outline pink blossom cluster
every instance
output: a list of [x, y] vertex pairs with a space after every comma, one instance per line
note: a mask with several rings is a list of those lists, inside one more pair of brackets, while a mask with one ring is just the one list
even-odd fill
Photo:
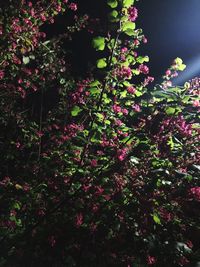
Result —
[[64, 131], [65, 135], [64, 134], [63, 138], [71, 138], [76, 136], [78, 132], [83, 130], [84, 128], [84, 126], [82, 125], [80, 125], [73, 123], [70, 124], [64, 127]]
[[190, 197], [191, 195], [195, 200], [200, 201], [200, 187], [197, 186], [192, 188], [189, 190]]
[[84, 104], [85, 102], [86, 97], [89, 95], [89, 91], [87, 91], [87, 88], [90, 82], [91, 82], [88, 78], [87, 80], [83, 80], [77, 84], [76, 92], [75, 90], [70, 96], [72, 105], [73, 104]]
[[137, 19], [138, 15], [138, 11], [136, 7], [130, 7], [129, 9], [128, 7], [128, 12], [129, 20], [131, 21], [135, 21]]
[[116, 76], [120, 79], [130, 79], [132, 76], [132, 71], [130, 67], [127, 67], [123, 66], [115, 70], [113, 74], [115, 75], [113, 76]]
[[127, 148], [122, 148], [124, 149], [119, 149], [117, 152], [117, 157], [119, 161], [121, 161], [125, 160], [125, 159], [127, 155]]
[[170, 222], [173, 218], [172, 214], [165, 209], [164, 208], [160, 208], [159, 211], [160, 216], [162, 217], [165, 222]]
[[147, 74], [149, 73], [149, 69], [148, 66], [144, 65], [146, 64], [141, 64], [140, 66], [139, 64], [138, 71], [139, 69], [140, 73]]
[[143, 86], [147, 86], [154, 81], [154, 77], [149, 76], [146, 78], [145, 79], [143, 83]]

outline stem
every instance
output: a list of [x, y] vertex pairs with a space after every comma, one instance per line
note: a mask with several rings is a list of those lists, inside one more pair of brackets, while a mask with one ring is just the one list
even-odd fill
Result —
[[41, 133], [42, 129], [42, 125], [43, 113], [43, 87], [41, 90], [41, 98], [40, 113], [39, 128], [40, 139], [39, 143], [38, 156], [38, 162], [40, 159], [41, 154], [42, 138]]

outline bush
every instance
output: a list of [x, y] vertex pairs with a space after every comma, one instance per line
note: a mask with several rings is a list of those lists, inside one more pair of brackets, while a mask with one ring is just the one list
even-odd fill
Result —
[[[0, 26], [1, 42], [0, 62], [1, 96], [0, 117], [1, 179], [0, 183], [1, 201], [1, 266], [144, 266], [148, 265], [170, 267], [189, 265], [194, 266], [199, 260], [199, 209], [200, 194], [199, 175], [200, 171], [199, 134], [199, 89], [191, 87], [189, 83], [182, 87], [172, 86], [171, 79], [177, 75], [177, 71], [183, 71], [185, 66], [180, 58], [175, 59], [172, 65], [165, 73], [162, 84], [153, 86], [153, 77], [149, 76], [148, 57], [139, 55], [136, 51], [141, 44], [147, 41], [141, 29], [137, 29], [135, 23], [138, 13], [133, 0], [107, 0], [108, 18], [99, 20], [79, 12], [74, 17], [73, 12], [78, 12], [76, 3], [61, 0], [28, 2], [22, 0], [16, 4], [14, 0], [2, 5]], [[63, 41], [70, 45], [79, 32], [92, 39], [90, 48], [96, 51], [97, 60], [79, 77], [73, 73], [73, 63], [70, 51], [64, 49]], [[54, 19], [61, 14], [68, 17], [71, 24], [67, 27], [66, 32], [49, 39], [41, 29], [48, 23], [54, 23]]]

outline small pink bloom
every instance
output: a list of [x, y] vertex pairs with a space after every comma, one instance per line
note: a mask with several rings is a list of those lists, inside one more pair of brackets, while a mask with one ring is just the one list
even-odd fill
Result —
[[3, 79], [5, 74], [3, 73], [5, 72], [0, 70], [0, 79]]
[[82, 213], [78, 213], [80, 214], [77, 214], [75, 223], [77, 227], [80, 227], [83, 223], [83, 217]]
[[91, 160], [90, 164], [92, 165], [90, 166], [96, 167], [97, 165], [97, 160], [93, 159], [94, 160]]
[[139, 105], [136, 104], [131, 107], [135, 110], [133, 111], [140, 112], [141, 110], [141, 109]]
[[156, 258], [152, 256], [148, 255], [147, 258], [147, 264], [150, 265], [154, 265], [156, 262]]
[[189, 239], [186, 243], [186, 244], [191, 250], [193, 248], [193, 244]]
[[103, 195], [101, 194], [105, 191], [104, 190], [101, 186], [97, 186], [96, 189], [97, 189], [95, 193], [95, 195], [98, 195], [96, 196]]
[[198, 100], [194, 100], [193, 103], [193, 107], [200, 107], [200, 101]]
[[113, 111], [116, 113], [120, 113], [121, 111], [121, 107], [115, 104], [113, 106]]
[[41, 13], [40, 16], [41, 19], [44, 23], [47, 19], [46, 17], [45, 14]]
[[117, 151], [117, 156], [120, 161], [122, 161], [126, 158], [127, 154], [127, 150], [125, 149], [121, 149]]
[[140, 72], [144, 74], [148, 74], [149, 73], [149, 69], [148, 66], [147, 66], [143, 64], [139, 65], [139, 68], [138, 68]]
[[171, 74], [171, 70], [169, 68], [165, 73], [166, 76], [170, 76]]
[[134, 94], [136, 91], [135, 87], [131, 86], [130, 85], [127, 89], [127, 90], [130, 94]]
[[128, 48], [127, 47], [123, 47], [121, 50], [122, 53], [124, 53], [128, 51]]
[[71, 10], [76, 11], [77, 9], [77, 4], [73, 3], [72, 2], [69, 6], [69, 7]]
[[129, 8], [128, 9], [129, 20], [131, 21], [135, 21], [137, 19], [138, 15], [138, 11], [136, 7], [131, 7]]
[[16, 144], [16, 148], [20, 148], [21, 147], [21, 143], [20, 142], [16, 142], [15, 146]]
[[139, 40], [135, 39], [137, 40], [134, 40], [133, 44], [136, 46], [138, 46], [140, 44]]
[[43, 132], [39, 131], [37, 133], [38, 137], [41, 137], [45, 134]]
[[179, 260], [179, 266], [184, 266], [188, 264], [189, 262], [189, 260], [184, 256], [182, 256]]
[[196, 201], [200, 201], [200, 187], [194, 187], [189, 190], [189, 195], [191, 195]]
[[54, 236], [50, 236], [48, 239], [48, 241], [52, 248], [53, 247], [54, 247], [56, 243], [55, 237]]
[[124, 108], [123, 110], [122, 108], [122, 112], [124, 115], [128, 115], [128, 110]]
[[143, 37], [143, 42], [144, 44], [148, 42], [148, 41], [146, 37]]

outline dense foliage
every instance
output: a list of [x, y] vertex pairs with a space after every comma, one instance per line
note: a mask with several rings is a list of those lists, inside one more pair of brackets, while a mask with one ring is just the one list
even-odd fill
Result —
[[[149, 76], [148, 57], [139, 55], [137, 50], [141, 43], [148, 42], [141, 29], [137, 29], [135, 23], [138, 13], [133, 0], [108, 0], [105, 9], [108, 13], [108, 18], [97, 19], [81, 13], [78, 5], [67, 0], [37, 1], [29, 2], [22, 0], [5, 2], [0, 8], [0, 82], [1, 93], [0, 104], [0, 160], [1, 164], [0, 177], [0, 209], [1, 213], [0, 228], [1, 237], [0, 266], [123, 266], [133, 267], [150, 265], [159, 267], [194, 266], [200, 259], [199, 247], [200, 225], [199, 215], [200, 189], [199, 178], [200, 170], [199, 131], [199, 89], [186, 83], [184, 87], [173, 87], [171, 79], [186, 67], [180, 58], [175, 59], [172, 65], [165, 73], [162, 84], [152, 86], [153, 77]], [[79, 31], [91, 38], [91, 49], [96, 52], [97, 59], [80, 78], [73, 74], [71, 51], [66, 50], [63, 44], [70, 43]], [[42, 30], [43, 25], [53, 24], [56, 17], [61, 15], [69, 18], [69, 25], [64, 33], [49, 39]]]

